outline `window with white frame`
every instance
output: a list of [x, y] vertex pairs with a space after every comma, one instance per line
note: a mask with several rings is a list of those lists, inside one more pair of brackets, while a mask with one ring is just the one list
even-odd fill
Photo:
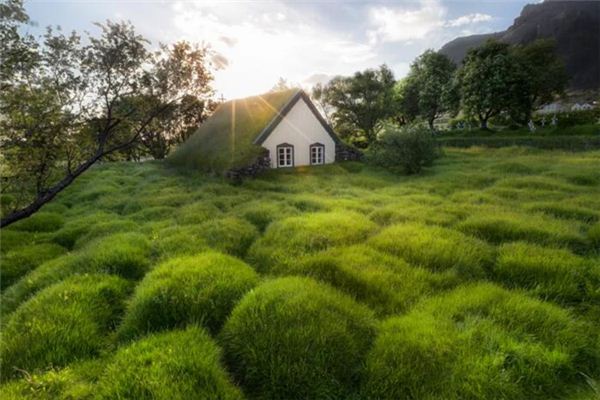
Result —
[[324, 145], [318, 143], [310, 146], [310, 161], [311, 165], [315, 165], [324, 164]]
[[293, 167], [293, 146], [284, 144], [277, 146], [277, 167]]

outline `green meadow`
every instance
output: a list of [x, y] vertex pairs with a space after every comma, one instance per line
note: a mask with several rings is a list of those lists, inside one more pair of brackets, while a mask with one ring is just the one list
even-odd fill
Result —
[[160, 162], [98, 164], [36, 214], [1, 231], [1, 399], [553, 399], [590, 400], [600, 398], [600, 151], [568, 152], [510, 147], [497, 149], [444, 149], [444, 156], [418, 176], [403, 176], [356, 162], [273, 171], [236, 185], [204, 174], [171, 168]]

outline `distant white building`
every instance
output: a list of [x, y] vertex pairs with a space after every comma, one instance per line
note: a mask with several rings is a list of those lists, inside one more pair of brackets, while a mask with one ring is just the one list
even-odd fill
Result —
[[557, 102], [553, 102], [553, 103], [546, 104], [541, 107], [541, 108], [537, 110], [537, 113], [542, 114], [554, 114], [562, 112], [566, 110], [566, 109], [561, 103]]
[[581, 104], [577, 103], [571, 107], [571, 111], [580, 111], [589, 110], [593, 109], [593, 106], [587, 103]]

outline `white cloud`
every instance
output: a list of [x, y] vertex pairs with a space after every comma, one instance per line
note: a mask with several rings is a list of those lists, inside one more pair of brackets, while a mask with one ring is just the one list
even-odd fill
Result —
[[351, 73], [357, 70], [376, 65], [376, 54], [371, 45], [366, 43], [358, 43], [340, 33], [332, 31], [323, 26], [310, 23], [308, 19], [296, 14], [286, 4], [268, 3], [269, 9], [262, 9], [255, 4], [245, 3], [236, 3], [228, 8], [229, 3], [197, 3], [179, 2], [174, 5], [174, 25], [180, 37], [196, 42], [201, 41], [208, 43], [219, 55], [219, 62], [228, 66], [215, 74], [215, 87], [228, 98], [257, 94], [270, 89], [280, 76], [291, 82], [304, 82], [310, 75], [318, 72], [329, 75]]
[[449, 27], [460, 27], [466, 25], [477, 23], [486, 22], [492, 20], [491, 16], [487, 14], [477, 13], [473, 13], [464, 15], [455, 19], [447, 21], [445, 25]]
[[422, 0], [419, 4], [419, 8], [415, 9], [395, 9], [383, 6], [372, 8], [369, 13], [369, 19], [374, 28], [366, 32], [369, 38], [372, 43], [381, 42], [407, 42], [416, 39], [423, 39], [431, 32], [443, 27], [446, 10], [437, 0]]

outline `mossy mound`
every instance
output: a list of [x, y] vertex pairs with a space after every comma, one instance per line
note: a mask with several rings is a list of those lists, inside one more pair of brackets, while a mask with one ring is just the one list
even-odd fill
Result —
[[119, 331], [121, 337], [130, 338], [142, 335], [148, 332], [184, 326], [191, 323], [202, 325], [216, 334], [235, 305], [241, 297], [258, 283], [258, 276], [250, 267], [241, 261], [229, 256], [213, 252], [207, 252], [196, 256], [173, 259], [153, 269], [137, 287]]
[[466, 278], [477, 278], [483, 276], [486, 268], [493, 263], [493, 251], [491, 247], [482, 241], [464, 235], [457, 231], [441, 227], [418, 224], [403, 224], [391, 226], [383, 230], [369, 241], [370, 245], [382, 251], [404, 258], [412, 264], [422, 266], [436, 272], [453, 270], [459, 275]]
[[96, 275], [76, 276], [47, 288], [19, 307], [7, 320], [1, 336], [2, 372], [4, 377], [15, 376], [15, 368], [28, 371], [39, 370], [54, 366], [63, 366], [72, 361], [96, 356], [107, 344], [107, 333], [113, 329], [125, 306], [124, 301], [130, 290], [130, 283], [117, 277], [98, 274]]
[[299, 256], [327, 249], [333, 246], [350, 245], [365, 240], [369, 234], [376, 229], [376, 225], [363, 215], [355, 212], [326, 212], [324, 213], [309, 213], [301, 216], [288, 218], [272, 223], [261, 238], [254, 243], [249, 252], [249, 258], [262, 270], [275, 272], [280, 271], [285, 271], [287, 265], [297, 260]]
[[55, 244], [46, 243], [42, 244], [32, 245], [8, 252], [2, 258], [0, 265], [0, 288], [3, 289], [11, 285], [21, 277], [37, 267], [44, 262], [55, 258], [63, 254], [66, 250], [62, 247]]
[[546, 399], [564, 395], [568, 386], [583, 379], [582, 373], [593, 375], [599, 370], [600, 354], [594, 338], [585, 334], [587, 327], [579, 322], [564, 309], [507, 291], [490, 284], [462, 287], [448, 294], [424, 302], [406, 316], [391, 318], [384, 323], [368, 358], [363, 393], [370, 399], [429, 398], [460, 399], [471, 398]]
[[191, 327], [185, 330], [153, 335], [120, 349], [108, 365], [98, 384], [98, 398], [102, 399], [171, 400], [204, 399], [232, 400], [243, 398], [242, 394], [231, 382], [221, 365], [221, 351], [201, 328]]
[[236, 307], [223, 329], [221, 336], [229, 366], [248, 394], [260, 398], [306, 399], [311, 398], [345, 398], [354, 390], [362, 363], [374, 335], [376, 322], [371, 311], [329, 287], [307, 278], [288, 277], [267, 282], [247, 294]]

